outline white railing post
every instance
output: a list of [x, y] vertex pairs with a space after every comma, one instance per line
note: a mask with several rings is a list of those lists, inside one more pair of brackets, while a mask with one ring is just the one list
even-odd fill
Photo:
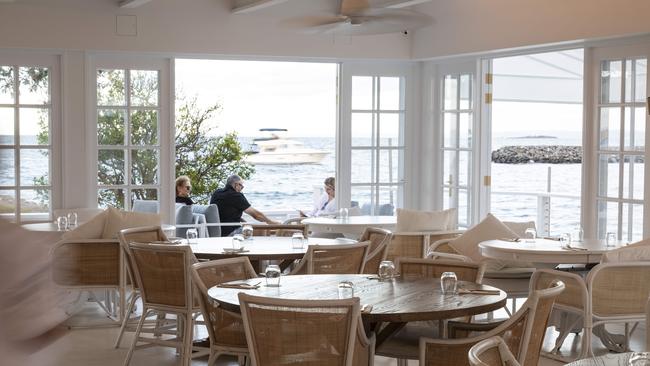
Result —
[[538, 236], [544, 237], [549, 236], [550, 232], [550, 197], [545, 195], [537, 195], [537, 220]]

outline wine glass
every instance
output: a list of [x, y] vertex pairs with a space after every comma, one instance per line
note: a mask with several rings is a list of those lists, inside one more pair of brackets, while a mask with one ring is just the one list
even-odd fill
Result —
[[524, 235], [526, 239], [525, 241], [528, 242], [535, 242], [536, 236], [537, 238], [537, 233], [535, 229], [533, 228], [527, 228], [524, 233]]
[[281, 271], [279, 266], [277, 265], [268, 265], [266, 268], [265, 273], [266, 283], [267, 287], [279, 287], [280, 285]]
[[186, 232], [186, 236], [188, 244], [190, 244], [197, 243], [196, 239], [198, 238], [198, 230], [195, 228], [188, 228]]
[[395, 275], [395, 266], [393, 262], [389, 260], [385, 260], [387, 261], [381, 261], [379, 266], [378, 275], [380, 280], [388, 280], [392, 279]]

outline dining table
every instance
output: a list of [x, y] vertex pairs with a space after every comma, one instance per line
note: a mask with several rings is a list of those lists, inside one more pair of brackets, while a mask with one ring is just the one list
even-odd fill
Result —
[[591, 357], [579, 360], [567, 364], [564, 366], [630, 366], [629, 360], [634, 353], [632, 352], [627, 352], [625, 353], [609, 353], [601, 356]]
[[[280, 266], [283, 270], [291, 264], [295, 259], [302, 259], [309, 245], [338, 245], [356, 243], [354, 239], [338, 238], [334, 239], [310, 237], [305, 239], [302, 247], [298, 248], [293, 247], [292, 237], [274, 236], [254, 236], [243, 241], [243, 250], [237, 251], [233, 251], [233, 237], [213, 237], [193, 239], [189, 244], [195, 256], [199, 259], [211, 260], [229, 258], [240, 256], [247, 256], [257, 271], [261, 273], [260, 261], [265, 260], [276, 260], [281, 262]], [[187, 239], [181, 239], [180, 242], [187, 243]]]
[[310, 231], [314, 232], [333, 233], [340, 233], [350, 237], [358, 238], [367, 227], [375, 227], [394, 231], [396, 226], [396, 216], [379, 216], [361, 215], [359, 216], [349, 216], [344, 218], [338, 217], [312, 217], [302, 220], [301, 223], [308, 225]]
[[[409, 322], [447, 319], [484, 313], [496, 310], [504, 306], [506, 302], [506, 293], [494, 287], [458, 280], [458, 291], [454, 294], [443, 294], [439, 278], [404, 278], [398, 277], [386, 280], [380, 280], [375, 276], [351, 274], [337, 274], [335, 275], [293, 275], [281, 276], [279, 287], [266, 286], [264, 278], [255, 278], [242, 281], [227, 282], [226, 286], [230, 286], [244, 283], [255, 287], [250, 289], [215, 286], [208, 290], [209, 297], [224, 309], [234, 312], [240, 312], [238, 293], [244, 292], [250, 295], [269, 297], [279, 299], [314, 300], [339, 299], [338, 284], [347, 280], [353, 284], [353, 296], [359, 298], [362, 306], [362, 318], [367, 330], [376, 332], [376, 341], [378, 346]], [[492, 294], [476, 293], [471, 290], [492, 290]]]

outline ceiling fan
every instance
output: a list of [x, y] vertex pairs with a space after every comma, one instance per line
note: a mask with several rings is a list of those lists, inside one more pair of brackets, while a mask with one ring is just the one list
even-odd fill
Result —
[[371, 35], [401, 32], [405, 33], [432, 24], [432, 18], [428, 15], [405, 9], [381, 8], [375, 8], [371, 7], [368, 0], [340, 0], [340, 4], [338, 14], [315, 16], [307, 16], [290, 19], [283, 23], [292, 27], [302, 29], [309, 33], [326, 33], [348, 35]]

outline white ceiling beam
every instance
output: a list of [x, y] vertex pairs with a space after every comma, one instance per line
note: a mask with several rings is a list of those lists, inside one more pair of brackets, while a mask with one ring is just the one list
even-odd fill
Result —
[[143, 5], [153, 0], [121, 0], [119, 4], [120, 8], [135, 8]]
[[256, 11], [257, 10], [272, 6], [273, 6], [284, 2], [288, 0], [233, 0], [232, 14], [238, 14]]
[[430, 0], [374, 0], [376, 1], [371, 1], [371, 5], [374, 7], [395, 8], [403, 8], [420, 4], [432, 1]]

